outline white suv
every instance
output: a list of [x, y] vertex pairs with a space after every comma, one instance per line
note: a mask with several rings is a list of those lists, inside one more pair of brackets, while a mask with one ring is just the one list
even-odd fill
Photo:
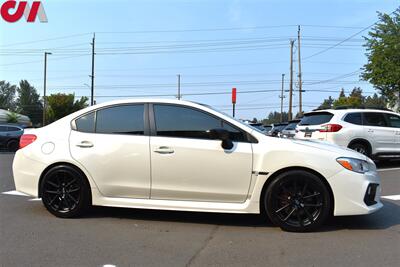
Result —
[[306, 113], [296, 129], [296, 138], [301, 139], [313, 139], [330, 142], [341, 146], [350, 148], [355, 150], [370, 157], [378, 158], [400, 157], [400, 118], [399, 114], [388, 110], [368, 109], [330, 109], [328, 110], [319, 110], [308, 113]]

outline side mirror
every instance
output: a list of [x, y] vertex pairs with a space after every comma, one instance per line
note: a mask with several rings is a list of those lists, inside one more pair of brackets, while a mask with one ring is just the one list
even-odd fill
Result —
[[228, 131], [225, 129], [211, 129], [209, 131], [211, 138], [221, 140], [222, 142], [221, 144], [222, 148], [229, 150], [233, 148], [233, 143], [230, 139], [229, 131]]

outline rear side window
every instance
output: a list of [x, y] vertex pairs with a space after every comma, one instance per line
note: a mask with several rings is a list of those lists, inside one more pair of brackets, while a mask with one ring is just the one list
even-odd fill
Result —
[[399, 116], [392, 114], [386, 114], [387, 117], [390, 125], [390, 127], [396, 128], [400, 128], [400, 116]]
[[92, 112], [81, 117], [75, 121], [77, 130], [81, 132], [93, 133], [95, 129], [95, 114], [96, 113]]
[[358, 125], [362, 125], [362, 114], [360, 113], [349, 113], [349, 115], [348, 113], [344, 119], [344, 121], [350, 123]]
[[0, 126], [0, 131], [2, 132], [6, 132], [7, 131], [7, 127], [5, 126]]
[[305, 114], [299, 125], [305, 125], [303, 126], [312, 125], [318, 125], [328, 123], [332, 118], [333, 116], [334, 115], [328, 112], [314, 112], [316, 113], [311, 113]]
[[123, 134], [144, 135], [144, 105], [128, 105], [118, 106], [102, 109], [97, 111], [96, 122], [96, 127], [95, 129], [96, 133], [117, 134]]
[[388, 126], [384, 115], [383, 113], [367, 112], [365, 112], [364, 115], [364, 125], [371, 126], [383, 127], [387, 127]]
[[8, 127], [8, 131], [19, 131], [22, 129], [15, 127]]

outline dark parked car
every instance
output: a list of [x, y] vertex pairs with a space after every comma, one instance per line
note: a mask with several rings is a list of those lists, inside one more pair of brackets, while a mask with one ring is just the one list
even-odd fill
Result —
[[288, 124], [289, 123], [279, 123], [277, 124], [273, 124], [272, 130], [269, 133], [270, 136], [274, 136], [275, 137], [279, 136], [281, 132]]
[[249, 125], [256, 128], [265, 134], [267, 134], [272, 128], [272, 126], [268, 125], [264, 125], [261, 123], [249, 123]]
[[288, 125], [283, 129], [281, 133], [281, 137], [288, 138], [293, 138], [296, 134], [296, 128], [297, 124], [302, 120], [297, 119], [299, 120], [294, 120], [290, 121]]
[[19, 140], [23, 133], [24, 133], [24, 129], [21, 126], [4, 124], [0, 124], [0, 148], [4, 150], [5, 149], [8, 151], [14, 152], [18, 150], [19, 146]]

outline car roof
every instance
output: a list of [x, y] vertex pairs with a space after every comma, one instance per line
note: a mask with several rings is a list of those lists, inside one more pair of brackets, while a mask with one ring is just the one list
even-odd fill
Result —
[[332, 114], [344, 114], [356, 112], [374, 112], [392, 114], [399, 114], [395, 112], [390, 110], [378, 109], [373, 109], [355, 108], [351, 108], [349, 109], [326, 109], [316, 110], [309, 112], [305, 113], [304, 116], [311, 114], [321, 113], [328, 112]]

